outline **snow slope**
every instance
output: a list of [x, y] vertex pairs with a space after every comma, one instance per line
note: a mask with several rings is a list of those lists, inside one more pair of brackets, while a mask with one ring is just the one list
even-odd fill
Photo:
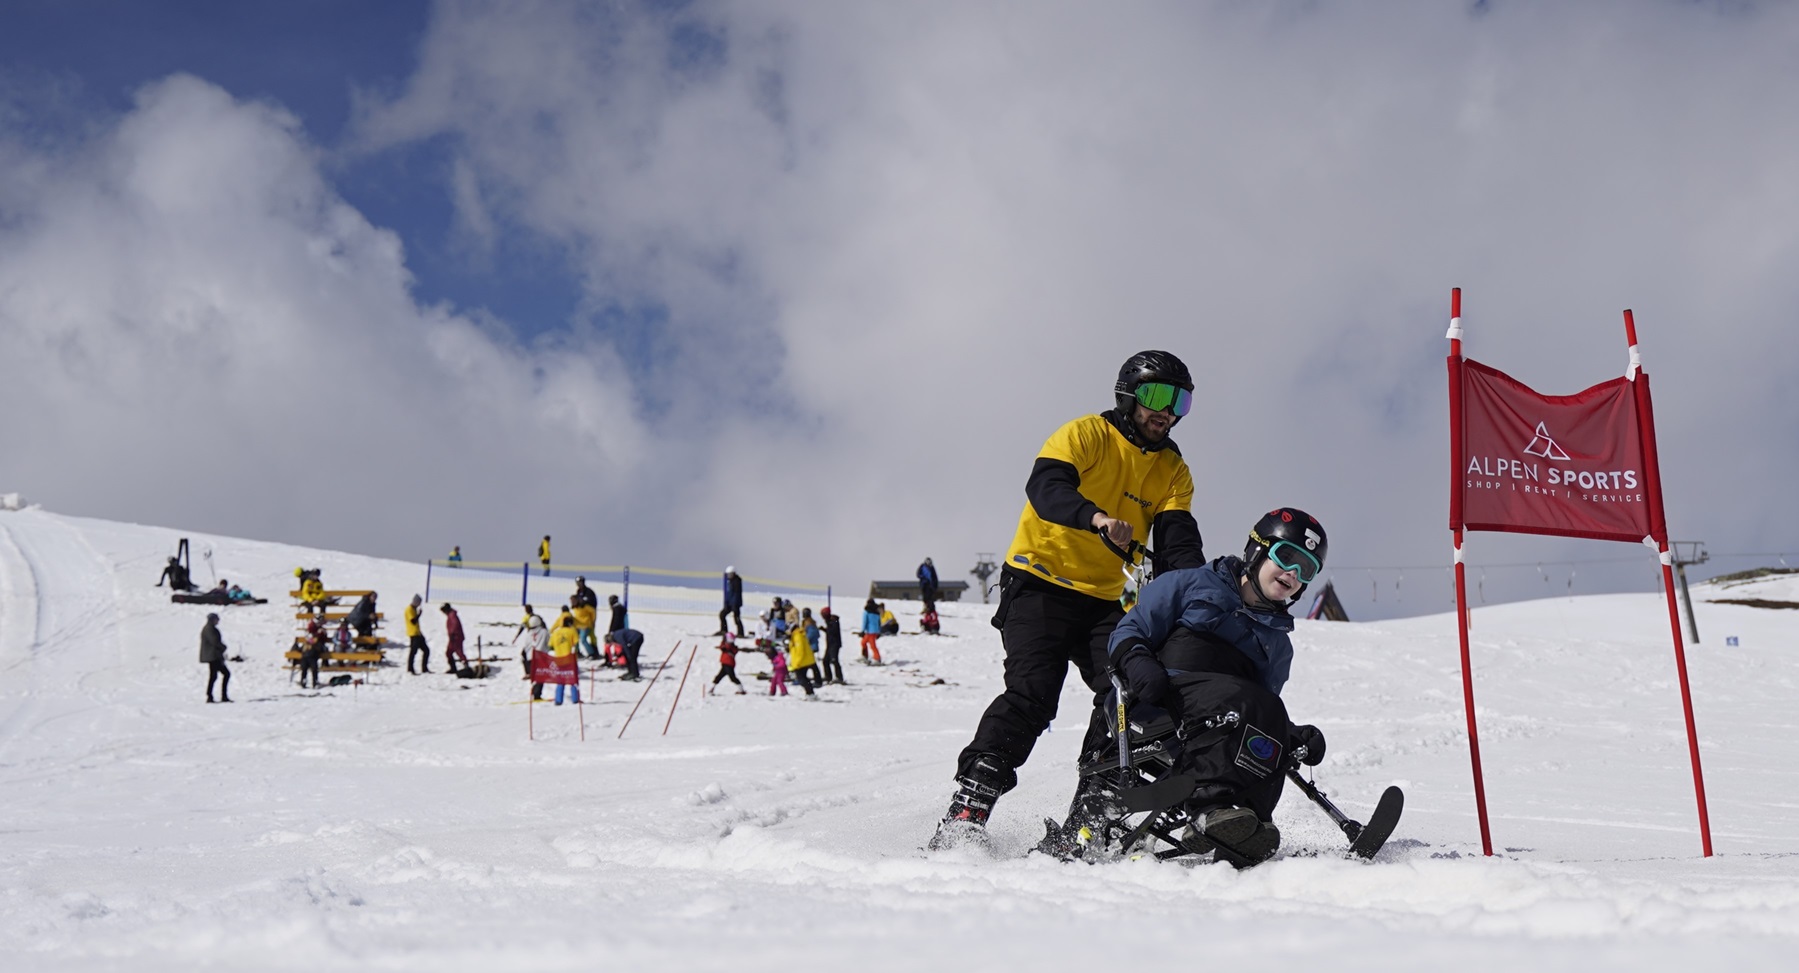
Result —
[[[1799, 942], [1799, 734], [1794, 734], [1799, 614], [1700, 602], [1701, 645], [1688, 649], [1717, 856], [1702, 859], [1665, 610], [1658, 596], [1610, 595], [1483, 607], [1473, 617], [1478, 703], [1497, 857], [1480, 857], [1450, 616], [1364, 624], [1300, 623], [1289, 708], [1329, 734], [1330, 754], [1315, 776], [1346, 811], [1360, 817], [1389, 782], [1407, 788], [1408, 815], [1377, 863], [1342, 861], [1337, 830], [1291, 787], [1277, 818], [1288, 840], [1282, 858], [1251, 871], [1149, 862], [1089, 866], [1021, 856], [1066, 801], [1087, 699], [1071, 679], [1060, 718], [995, 814], [999, 857], [919, 851], [949, 796], [951, 763], [998, 686], [1000, 645], [981, 604], [944, 606], [945, 636], [883, 639], [888, 667], [848, 666], [849, 687], [823, 690], [822, 701], [697, 695], [717, 666], [705, 636], [670, 731], [660, 734], [689, 650], [711, 619], [641, 615], [648, 668], [682, 645], [623, 740], [615, 738], [642, 687], [597, 682], [580, 741], [573, 707], [536, 706], [537, 741], [529, 741], [516, 662], [483, 683], [385, 672], [371, 685], [304, 695], [278, 666], [294, 620], [285, 599], [295, 564], [323, 566], [328, 585], [377, 588], [392, 615], [423, 582], [417, 565], [188, 533], [221, 572], [274, 602], [223, 610], [237, 704], [205, 706], [196, 637], [208, 607], [171, 605], [153, 582], [178, 532], [26, 511], [0, 514], [0, 956], [18, 969], [609, 969], [708, 970], [1091, 969], [1121, 962], [1257, 969], [1777, 968]], [[516, 611], [467, 608], [469, 635], [507, 640]], [[441, 615], [426, 632], [441, 650]]]

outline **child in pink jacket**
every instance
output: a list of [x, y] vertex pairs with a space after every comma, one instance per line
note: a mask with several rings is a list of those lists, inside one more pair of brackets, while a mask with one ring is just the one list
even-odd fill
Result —
[[788, 672], [786, 656], [777, 649], [770, 647], [769, 652], [772, 667], [770, 682], [770, 695], [789, 696], [786, 686]]

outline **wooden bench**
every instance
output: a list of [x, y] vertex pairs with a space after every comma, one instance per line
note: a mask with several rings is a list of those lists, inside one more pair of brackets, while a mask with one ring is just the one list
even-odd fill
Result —
[[[384, 653], [379, 650], [359, 650], [347, 652], [328, 651], [321, 656], [320, 671], [346, 671], [371, 669], [381, 664], [384, 660]], [[288, 669], [297, 668], [302, 655], [299, 649], [291, 649], [284, 655], [290, 663]]]
[[[332, 622], [344, 620], [349, 617], [350, 612], [308, 612], [302, 611], [295, 614], [296, 620], [307, 620], [318, 618], [323, 621]], [[384, 613], [377, 612], [371, 617], [378, 622], [384, 618]]]
[[[373, 590], [334, 590], [328, 589], [321, 592], [323, 597], [351, 597], [360, 599], [362, 596], [375, 593]], [[296, 589], [289, 592], [291, 598], [298, 600], [301, 596], [301, 590]]]

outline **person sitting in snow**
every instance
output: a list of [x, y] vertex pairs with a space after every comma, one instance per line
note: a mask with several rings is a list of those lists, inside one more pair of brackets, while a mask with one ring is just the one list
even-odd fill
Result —
[[[1289, 755], [1303, 746], [1303, 762], [1314, 766], [1324, 757], [1325, 739], [1318, 727], [1292, 724], [1279, 694], [1288, 678], [1293, 653], [1289, 636], [1295, 625], [1289, 610], [1321, 570], [1328, 544], [1324, 528], [1311, 515], [1294, 508], [1279, 508], [1263, 516], [1250, 532], [1243, 557], [1223, 556], [1204, 566], [1161, 572], [1141, 589], [1137, 606], [1118, 623], [1108, 643], [1109, 664], [1127, 686], [1127, 701], [1144, 721], [1158, 709], [1187, 724], [1233, 711], [1240, 717], [1232, 730], [1209, 745], [1186, 748], [1175, 761], [1174, 773], [1191, 775], [1197, 784], [1186, 802], [1204, 839], [1227, 847], [1252, 863], [1274, 855], [1281, 837], [1271, 818], [1282, 792]], [[1070, 834], [1102, 817], [1105, 794], [1096, 775], [1083, 778], [1062, 833]], [[1115, 699], [1101, 701], [1095, 720], [1115, 719]], [[1102, 755], [1093, 752], [1082, 756], [1083, 764]]]
[[882, 602], [880, 606], [879, 629], [880, 635], [895, 636], [900, 633], [900, 625], [895, 615]]
[[167, 581], [171, 590], [177, 592], [189, 592], [195, 590], [195, 586], [191, 581], [188, 570], [182, 565], [177, 557], [172, 556], [167, 559], [167, 563], [155, 586], [162, 587], [164, 581]]

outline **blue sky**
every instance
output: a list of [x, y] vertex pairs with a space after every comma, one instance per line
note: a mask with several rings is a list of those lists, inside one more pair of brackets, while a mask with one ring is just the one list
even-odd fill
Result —
[[527, 335], [567, 327], [580, 299], [557, 250], [521, 234], [482, 260], [455, 247], [443, 147], [429, 142], [372, 155], [343, 151], [357, 94], [397, 91], [414, 69], [431, 11], [429, 0], [298, 0], [289, 4], [219, 0], [143, 3], [120, 0], [21, 0], [7, 4], [0, 39], [0, 81], [27, 92], [57, 91], [63, 101], [40, 106], [33, 119], [48, 127], [80, 126], [100, 114], [128, 111], [133, 91], [147, 82], [181, 72], [195, 74], [243, 98], [276, 101], [299, 118], [309, 136], [324, 152], [336, 190], [371, 219], [402, 234], [420, 300], [490, 308]]
[[[1621, 309], [1635, 307], [1657, 400], [1672, 529], [1724, 553], [1799, 550], [1799, 530], [1770, 517], [1799, 473], [1795, 256], [1799, 256], [1798, 9], [1675, 2], [1349, 3], [926, 3], [447, 3], [6, 4], [0, 25], [0, 411], [55, 420], [0, 425], [0, 484], [62, 510], [412, 558], [460, 545], [473, 560], [522, 557], [546, 530], [590, 562], [719, 567], [853, 588], [931, 557], [951, 568], [1008, 544], [1032, 455], [1060, 422], [1108, 406], [1116, 364], [1144, 347], [1173, 349], [1194, 367], [1202, 408], [1176, 431], [1197, 475], [1196, 513], [1212, 554], [1236, 550], [1257, 513], [1279, 503], [1309, 508], [1330, 526], [1336, 559], [1357, 615], [1443, 609], [1446, 566], [1442, 336], [1450, 286], [1467, 288], [1468, 353], [1549, 393], [1574, 391], [1623, 371]], [[1645, 590], [1653, 567], [1605, 561], [1633, 552], [1573, 542], [1478, 536], [1491, 599], [1567, 590]], [[288, 445], [332, 429], [315, 453]]]

